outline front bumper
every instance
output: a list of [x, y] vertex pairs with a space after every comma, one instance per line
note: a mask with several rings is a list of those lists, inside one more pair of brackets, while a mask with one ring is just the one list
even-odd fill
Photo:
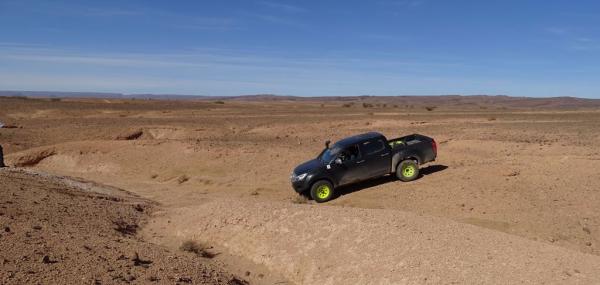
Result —
[[310, 184], [308, 183], [308, 179], [304, 179], [304, 180], [292, 182], [292, 187], [297, 193], [301, 193], [305, 192], [309, 190]]

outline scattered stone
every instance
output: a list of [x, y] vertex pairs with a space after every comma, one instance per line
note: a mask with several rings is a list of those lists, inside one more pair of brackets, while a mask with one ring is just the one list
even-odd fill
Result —
[[136, 204], [133, 206], [136, 211], [140, 212], [144, 212], [144, 207], [140, 204]]
[[151, 263], [152, 265], [152, 261], [148, 260], [144, 260], [140, 258], [137, 252], [134, 252], [132, 260], [133, 261], [135, 266], [140, 266], [145, 267], [147, 268]]
[[51, 260], [49, 256], [48, 255], [44, 255], [42, 259], [42, 263], [46, 264], [50, 264], [55, 263], [58, 261]]
[[249, 283], [247, 281], [240, 279], [236, 277], [232, 277], [228, 282], [228, 285], [248, 285]]
[[192, 283], [192, 278], [188, 277], [178, 277], [176, 280], [176, 282], [191, 283]]
[[591, 234], [591, 230], [587, 227], [585, 225], [582, 229], [585, 233], [590, 234]]

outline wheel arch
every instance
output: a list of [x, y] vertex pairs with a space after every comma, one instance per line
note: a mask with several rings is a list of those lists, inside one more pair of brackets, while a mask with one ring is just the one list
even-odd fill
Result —
[[413, 155], [401, 156], [400, 152], [392, 157], [392, 169], [391, 173], [395, 173], [397, 169], [397, 168], [402, 161], [409, 160], [413, 160], [418, 164], [416, 165], [420, 165], [420, 161], [416, 155]]
[[319, 181], [323, 181], [322, 180], [329, 182], [334, 188], [338, 186], [329, 178], [327, 177], [320, 177], [318, 178], [314, 178], [309, 184], [308, 190], [309, 192], [311, 188], [312, 190], [313, 185]]

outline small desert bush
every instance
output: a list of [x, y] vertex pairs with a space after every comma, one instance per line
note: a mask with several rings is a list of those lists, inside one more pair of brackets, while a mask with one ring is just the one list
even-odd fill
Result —
[[432, 111], [436, 109], [438, 107], [436, 106], [427, 106], [424, 108], [428, 111]]
[[363, 108], [370, 108], [374, 107], [374, 105], [370, 103], [362, 103]]
[[216, 256], [215, 254], [208, 251], [209, 247], [206, 245], [192, 240], [188, 240], [188, 241], [183, 242], [180, 247], [180, 250], [193, 253], [199, 256], [206, 258], [212, 258]]
[[225, 104], [225, 102], [223, 101], [214, 101], [214, 104]]
[[353, 106], [355, 104], [353, 103], [346, 103], [342, 105], [342, 107], [347, 108], [349, 108]]
[[179, 177], [178, 178], [177, 180], [178, 184], [182, 184], [186, 182], [190, 179], [187, 175], [183, 175]]

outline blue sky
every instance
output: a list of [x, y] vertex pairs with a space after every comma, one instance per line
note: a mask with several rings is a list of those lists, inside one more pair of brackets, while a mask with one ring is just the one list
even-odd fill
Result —
[[431, 0], [305, 1], [248, 0], [240, 1], [57, 1], [0, 0], [0, 90], [101, 91], [105, 92], [216, 95], [232, 95], [266, 93], [306, 96], [353, 95], [503, 94], [517, 96], [568, 96], [600, 98], [600, 1], [435, 1]]

